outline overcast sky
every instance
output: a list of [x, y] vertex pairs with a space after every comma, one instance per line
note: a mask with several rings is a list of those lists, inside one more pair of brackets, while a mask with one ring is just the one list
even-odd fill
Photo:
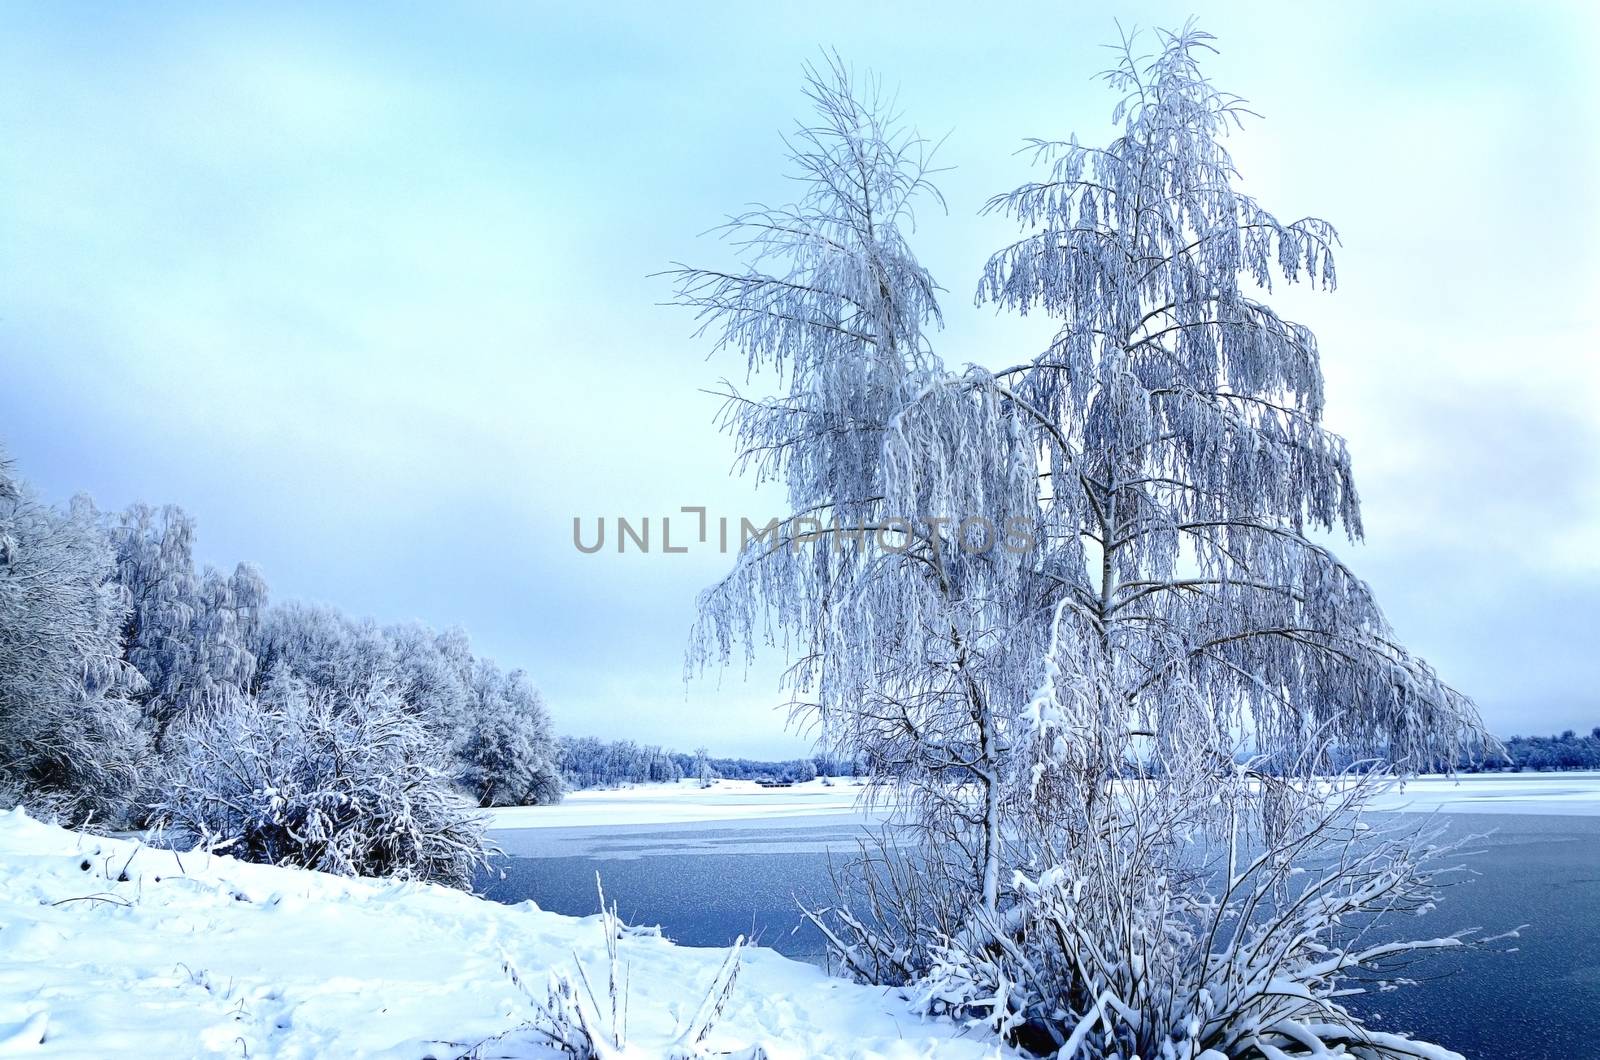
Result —
[[1281, 216], [1324, 215], [1344, 236], [1337, 294], [1282, 293], [1276, 303], [1321, 336], [1332, 426], [1348, 434], [1365, 503], [1368, 544], [1343, 550], [1374, 585], [1402, 637], [1477, 701], [1501, 734], [1600, 725], [1600, 381], [1594, 299], [1600, 288], [1598, 27], [1583, 5], [1235, 4], [515, 4], [242, 9], [212, 5], [13, 3], [0, 19], [0, 442], [38, 489], [57, 501], [83, 490], [110, 509], [138, 500], [180, 503], [199, 519], [201, 560], [260, 564], [276, 597], [327, 601], [355, 614], [464, 626], [482, 651], [533, 674], [563, 731], [757, 754], [799, 753], [806, 741], [786, 730], [772, 661], [685, 689], [680, 670], [695, 594], [727, 564], [713, 549], [673, 556], [580, 555], [571, 543], [572, 517], [659, 516], [693, 504], [733, 517], [778, 515], [776, 500], [728, 477], [731, 450], [701, 389], [742, 371], [732, 355], [711, 359], [656, 272], [673, 260], [724, 264], [727, 250], [700, 233], [749, 201], [785, 198], [780, 132], [801, 114], [800, 68], [825, 46], [898, 86], [907, 118], [945, 143], [947, 215], [923, 214], [918, 253], [949, 292], [939, 351], [948, 363], [1010, 364], [1035, 351], [1045, 332], [971, 306], [979, 267], [1011, 229], [975, 214], [986, 197], [1027, 179], [1023, 137], [1107, 139], [1112, 98], [1095, 80], [1114, 21], [1177, 25], [1194, 7], [1223, 50], [1209, 70], [1265, 116], [1233, 144], [1250, 189]]

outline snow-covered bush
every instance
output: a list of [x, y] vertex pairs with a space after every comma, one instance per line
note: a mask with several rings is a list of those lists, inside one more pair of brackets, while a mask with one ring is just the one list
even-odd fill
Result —
[[1014, 874], [1012, 904], [1000, 922], [944, 939], [913, 989], [921, 1009], [972, 1023], [1041, 1051], [1081, 1057], [1143, 1057], [1164, 1060], [1269, 1060], [1337, 1056], [1377, 1060], [1451, 1056], [1447, 1050], [1368, 1029], [1340, 1001], [1365, 989], [1405, 982], [1403, 967], [1422, 952], [1471, 944], [1463, 934], [1413, 940], [1397, 926], [1431, 909], [1436, 874], [1457, 867], [1438, 860], [1449, 852], [1410, 832], [1370, 827], [1361, 814], [1364, 803], [1390, 779], [1379, 771], [1345, 778], [1313, 792], [1283, 792], [1296, 806], [1293, 825], [1263, 838], [1225, 797], [1229, 784], [1179, 792], [1165, 783], [1131, 779], [1099, 807], [1080, 805], [1075, 824], [1054, 829], [1033, 848], [1048, 867]]
[[435, 881], [465, 888], [486, 858], [484, 823], [450, 780], [444, 751], [422, 722], [393, 698], [380, 692], [340, 701], [291, 677], [275, 675], [256, 702], [240, 703], [200, 719], [182, 731], [155, 817], [160, 825], [215, 849], [249, 860], [306, 867], [346, 875], [383, 876]]
[[1010, 872], [998, 911], [973, 913], [962, 886], [963, 860], [959, 835], [939, 846], [896, 849], [887, 835], [841, 872], [839, 907], [807, 911], [848, 973], [865, 981], [904, 985], [923, 1013], [949, 1017], [1044, 1054], [1099, 1060], [1274, 1060], [1346, 1056], [1368, 1060], [1454, 1057], [1448, 1050], [1369, 1029], [1341, 1001], [1355, 993], [1407, 984], [1405, 966], [1428, 951], [1480, 944], [1463, 934], [1413, 939], [1411, 918], [1432, 910], [1439, 875], [1460, 869], [1431, 829], [1372, 824], [1364, 815], [1373, 798], [1400, 781], [1396, 770], [1365, 761], [1334, 777], [1319, 776], [1311, 764], [1331, 758], [1327, 745], [1315, 745], [1299, 760], [1240, 759], [1219, 740], [1192, 732], [1131, 757], [1125, 735], [1135, 723], [1052, 675], [1029, 710], [1036, 723], [1007, 813]]

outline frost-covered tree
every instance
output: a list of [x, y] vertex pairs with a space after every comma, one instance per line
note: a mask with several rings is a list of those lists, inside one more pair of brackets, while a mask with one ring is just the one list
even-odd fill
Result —
[[418, 624], [382, 628], [370, 620], [353, 620], [333, 608], [292, 603], [267, 612], [254, 646], [264, 668], [291, 675], [337, 705], [381, 695], [401, 704], [419, 719], [451, 753], [453, 774], [485, 805], [553, 802], [560, 798], [560, 779], [549, 715], [541, 697], [521, 670], [506, 674], [489, 661], [475, 658], [460, 630], [437, 634]]
[[1222, 138], [1247, 112], [1201, 76], [1196, 60], [1210, 37], [1192, 29], [1162, 38], [1158, 55], [1142, 60], [1129, 49], [1106, 79], [1123, 97], [1115, 111], [1123, 132], [1106, 148], [1036, 142], [1048, 176], [990, 201], [1024, 225], [1025, 237], [990, 258], [978, 298], [1020, 312], [1043, 312], [1061, 323], [1047, 351], [994, 377], [1014, 394], [1009, 414], [1028, 423], [1041, 460], [1041, 567], [1056, 577], [1053, 655], [1100, 729], [1115, 735], [1104, 750], [1110, 770], [1147, 734], [1172, 767], [1199, 768], [1246, 733], [1253, 748], [1286, 761], [1327, 740], [1417, 766], [1477, 738], [1472, 706], [1397, 642], [1366, 586], [1313, 534], [1323, 530], [1361, 536], [1358, 502], [1345, 441], [1322, 426], [1324, 394], [1317, 342], [1308, 327], [1281, 318], [1263, 299], [1276, 279], [1333, 288], [1335, 230], [1315, 217], [1284, 223], [1243, 192]]
[[1032, 694], [1048, 631], [1040, 613], [1028, 557], [1019, 550], [968, 551], [957, 539], [964, 528], [976, 539], [1036, 509], [1033, 438], [1021, 419], [1004, 411], [1007, 391], [980, 372], [952, 376], [933, 353], [926, 332], [940, 322], [936, 284], [908, 246], [918, 201], [942, 203], [930, 182], [931, 145], [901, 126], [875, 85], [860, 99], [837, 60], [828, 71], [807, 71], [807, 90], [818, 119], [793, 134], [791, 158], [800, 195], [795, 204], [736, 216], [725, 229], [745, 260], [737, 270], [679, 269], [679, 298], [696, 309], [718, 345], [742, 350], [751, 371], [771, 370], [788, 383], [782, 396], [754, 400], [730, 389], [723, 419], [739, 445], [741, 465], [787, 484], [792, 514], [773, 535], [752, 541], [726, 579], [705, 594], [691, 662], [726, 661], [739, 641], [753, 648], [774, 619], [799, 659], [791, 673], [798, 709], [819, 714], [826, 739], [867, 758], [878, 781], [896, 786], [925, 826], [952, 837], [934, 853], [975, 885], [991, 911], [999, 902], [1010, 718]]
[[419, 623], [390, 626], [385, 632], [393, 658], [393, 678], [396, 694], [436, 732], [453, 745], [460, 740], [469, 722], [470, 693], [469, 686], [475, 663], [466, 635], [458, 628], [438, 633]]
[[[1213, 1017], [1241, 1034], [1278, 1011], [1292, 1029], [1230, 1046], [1232, 1056], [1320, 1055], [1295, 1020], [1324, 1019], [1330, 1048], [1366, 1033], [1331, 1001], [1355, 960], [1318, 965], [1314, 946], [1281, 963], [1231, 964], [1247, 939], [1336, 941], [1338, 919], [1381, 911], [1386, 895], [1416, 896], [1426, 884], [1406, 843], [1352, 856], [1317, 895], [1339, 914], [1326, 921], [1293, 907], [1267, 923], [1255, 884], [1282, 900], [1283, 860], [1240, 877], [1241, 851], [1263, 843], [1274, 859], [1327, 851], [1335, 833], [1359, 837], [1359, 823], [1326, 815], [1315, 782], [1337, 751], [1407, 768], [1454, 758], [1482, 735], [1473, 707], [1398, 643], [1366, 587], [1321, 539], [1336, 531], [1360, 537], [1359, 508], [1344, 442], [1322, 425], [1323, 387], [1315, 337], [1264, 302], [1275, 279], [1332, 288], [1334, 229], [1318, 219], [1281, 222], [1242, 191], [1222, 138], [1246, 112], [1202, 77], [1196, 61], [1209, 39], [1194, 29], [1163, 35], [1149, 58], [1126, 46], [1109, 79], [1122, 132], [1106, 147], [1036, 142], [1049, 174], [991, 202], [1025, 229], [983, 269], [978, 300], [1057, 322], [1046, 350], [1002, 371], [946, 369], [929, 345], [937, 288], [907, 246], [913, 202], [932, 193], [923, 141], [898, 129], [875, 90], [859, 99], [840, 65], [807, 81], [820, 120], [791, 138], [799, 201], [734, 217], [727, 229], [745, 261], [730, 270], [679, 269], [679, 293], [715, 339], [787, 384], [781, 396], [754, 400], [730, 389], [724, 415], [745, 465], [788, 486], [792, 517], [746, 546], [730, 576], [705, 594], [691, 661], [719, 661], [774, 635], [791, 648], [797, 708], [820, 719], [825, 737], [863, 759], [876, 788], [894, 790], [920, 843], [914, 868], [885, 869], [866, 920], [845, 911], [837, 942], [848, 966], [871, 979], [930, 983], [929, 1008], [984, 1019], [1008, 1035], [1032, 1021], [1091, 1055], [1201, 1055]], [[1296, 976], [1306, 1004], [1274, 1009], [1273, 972]], [[1195, 972], [1156, 991], [1145, 960]], [[1242, 934], [1193, 936], [1207, 908]], [[1071, 887], [1099, 886], [1103, 904], [1077, 906]], [[1201, 1012], [1200, 997], [1228, 997], [1226, 1013]], [[1402, 1056], [1385, 1045], [1350, 1055]], [[1066, 883], [1065, 901], [1037, 897]]]
[[590, 737], [564, 737], [559, 741], [558, 758], [564, 786], [574, 789], [676, 781], [684, 775], [683, 768], [690, 760], [685, 757], [668, 753], [658, 746], [642, 746], [631, 740], [609, 742]]
[[113, 578], [113, 558], [92, 505], [78, 498], [65, 513], [42, 503], [14, 476], [9, 463], [0, 456], [0, 798], [79, 821], [92, 817], [111, 824], [126, 812], [140, 785], [145, 742], [132, 696], [143, 688], [138, 673], [122, 661], [119, 637], [127, 608], [124, 595]]
[[[143, 818], [152, 794], [140, 782], [162, 780], [162, 771], [198, 768], [196, 754], [221, 769], [229, 752], [258, 753], [228, 746], [229, 725], [274, 712], [277, 729], [241, 728], [241, 739], [274, 739], [295, 718], [308, 717], [329, 740], [333, 722], [358, 728], [392, 708], [405, 711], [426, 731], [448, 777], [488, 803], [555, 801], [561, 792], [548, 711], [523, 672], [505, 673], [473, 656], [463, 632], [436, 633], [419, 624], [384, 627], [350, 618], [331, 608], [293, 604], [268, 610], [266, 582], [252, 566], [240, 563], [231, 574], [194, 567], [195, 523], [181, 508], [135, 505], [115, 519], [104, 519], [84, 497], [64, 513], [40, 502], [15, 478], [9, 463], [0, 458], [0, 798], [80, 819]], [[318, 711], [287, 711], [284, 688], [294, 686]], [[160, 791], [175, 815], [182, 795]], [[198, 752], [186, 732], [193, 727], [206, 747]], [[180, 791], [201, 797], [192, 775]], [[182, 748], [186, 764], [166, 762]]]
[[390, 641], [375, 621], [352, 619], [333, 607], [292, 602], [269, 609], [262, 621], [254, 647], [263, 675], [283, 671], [338, 700], [348, 700], [376, 690], [394, 691], [397, 665]]
[[561, 779], [547, 708], [523, 671], [503, 672], [489, 660], [479, 660], [472, 673], [465, 727], [456, 750], [464, 769], [463, 780], [482, 806], [535, 805], [560, 801]]
[[255, 640], [266, 603], [267, 586], [257, 569], [241, 563], [230, 576], [209, 568], [198, 574], [193, 557], [195, 521], [180, 508], [169, 505], [158, 511], [140, 503], [127, 510], [110, 530], [116, 549], [117, 578], [126, 589], [132, 605], [123, 629], [124, 657], [142, 674], [147, 687], [140, 700], [158, 748], [163, 748], [169, 728], [207, 710], [217, 709], [246, 695], [256, 681], [257, 660], [249, 645]]
[[649, 781], [656, 783], [673, 783], [683, 778], [682, 771], [673, 755], [659, 747], [653, 746], [648, 749], [647, 772]]
[[156, 732], [162, 731], [179, 712], [187, 675], [191, 672], [192, 649], [189, 639], [196, 609], [198, 586], [193, 559], [194, 521], [179, 508], [170, 505], [158, 511], [140, 503], [124, 512], [111, 531], [116, 551], [117, 578], [126, 590], [130, 605], [123, 632], [125, 659], [144, 677], [145, 688], [140, 701]]
[[252, 687], [256, 677], [257, 661], [249, 646], [255, 639], [267, 605], [268, 587], [260, 572], [251, 564], [239, 563], [229, 575], [207, 566], [200, 580], [195, 616], [190, 638], [195, 665], [192, 694], [199, 699], [239, 696]]

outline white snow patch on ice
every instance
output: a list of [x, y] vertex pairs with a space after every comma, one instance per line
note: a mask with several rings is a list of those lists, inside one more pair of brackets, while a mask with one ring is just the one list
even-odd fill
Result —
[[490, 811], [493, 831], [533, 828], [617, 825], [671, 824], [857, 813], [863, 787], [851, 781], [833, 781], [830, 787], [817, 780], [780, 788], [764, 788], [753, 781], [718, 780], [712, 787], [701, 789], [696, 781], [687, 780], [674, 783], [642, 784], [619, 789], [594, 789], [568, 793], [559, 804], [549, 806], [500, 808]]
[[1464, 774], [1457, 777], [1430, 776], [1409, 780], [1402, 789], [1380, 798], [1375, 809], [1417, 812], [1533, 814], [1600, 816], [1600, 771]]

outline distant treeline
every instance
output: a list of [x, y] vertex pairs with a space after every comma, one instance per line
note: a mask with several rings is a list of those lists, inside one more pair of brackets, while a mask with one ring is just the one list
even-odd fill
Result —
[[1553, 736], [1513, 736], [1505, 740], [1505, 759], [1495, 758], [1482, 762], [1463, 762], [1458, 768], [1465, 772], [1504, 772], [1574, 770], [1600, 770], [1600, 726], [1596, 726], [1586, 735], [1580, 735], [1572, 728]]
[[[703, 748], [690, 754], [627, 740], [606, 741], [593, 737], [562, 737], [559, 741], [558, 758], [563, 788], [570, 790], [612, 787], [630, 784], [726, 779], [787, 782], [803, 782], [819, 777], [852, 777], [868, 773], [863, 763], [821, 752], [808, 758], [775, 761], [744, 758], [713, 757]], [[1570, 729], [1556, 736], [1512, 736], [1504, 741], [1505, 756], [1481, 760], [1463, 759], [1455, 768], [1466, 773], [1574, 770], [1600, 770], [1600, 725], [1584, 736]]]
[[559, 762], [564, 787], [569, 790], [691, 779], [703, 781], [730, 779], [787, 782], [805, 782], [820, 776], [844, 777], [857, 775], [857, 763], [825, 754], [791, 760], [774, 761], [712, 757], [702, 748], [691, 754], [669, 750], [653, 745], [642, 745], [630, 740], [606, 741], [591, 737], [562, 737], [559, 742]]

